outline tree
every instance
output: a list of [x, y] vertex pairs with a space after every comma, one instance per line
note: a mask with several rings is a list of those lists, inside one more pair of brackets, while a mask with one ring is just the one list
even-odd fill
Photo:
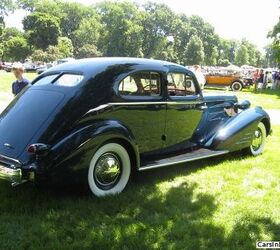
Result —
[[5, 42], [4, 48], [3, 55], [6, 60], [17, 61], [21, 61], [25, 59], [28, 55], [30, 51], [29, 50], [28, 45], [26, 39], [22, 37], [17, 36], [15, 37], [14, 37]]
[[215, 66], [217, 65], [217, 61], [219, 54], [218, 49], [215, 45], [212, 49], [212, 51], [210, 57], [208, 59], [208, 63], [207, 65]]
[[0, 16], [1, 20], [5, 15], [7, 15], [8, 12], [13, 10], [14, 9], [14, 5], [13, 0], [1, 0], [0, 3]]
[[81, 47], [77, 49], [76, 54], [75, 54], [77, 58], [86, 58], [97, 57], [102, 56], [102, 53], [99, 51], [98, 50], [96, 46], [92, 44], [86, 44]]
[[247, 47], [243, 44], [238, 48], [237, 52], [236, 50], [235, 59], [235, 64], [237, 64], [239, 66], [244, 65], [249, 63], [249, 55]]
[[219, 59], [217, 63], [218, 66], [222, 66], [225, 67], [230, 65], [230, 61], [227, 59]]
[[58, 47], [51, 45], [49, 45], [46, 51], [46, 56], [45, 61], [48, 62], [52, 62], [56, 61], [61, 58], [62, 58], [62, 56], [58, 48]]
[[41, 1], [39, 0], [17, 0], [16, 2], [18, 7], [20, 7], [20, 8], [31, 12], [35, 11], [36, 5]]
[[36, 48], [46, 49], [49, 45], [56, 45], [57, 43], [58, 38], [60, 34], [59, 19], [56, 17], [45, 13], [35, 12], [33, 13], [28, 15], [24, 18], [23, 23], [24, 29], [27, 33], [29, 43]]
[[40, 49], [37, 50], [36, 50], [32, 53], [31, 57], [33, 61], [45, 62], [47, 57], [47, 53], [44, 51]]
[[100, 20], [99, 16], [95, 16], [88, 19], [83, 19], [80, 24], [77, 30], [74, 31], [72, 41], [75, 48], [77, 48], [81, 47], [86, 44], [98, 44], [99, 42], [100, 34], [102, 33], [102, 29], [104, 32], [104, 28], [101, 23]]
[[140, 56], [142, 52], [141, 53], [141, 48], [143, 39], [143, 35], [142, 31], [143, 27], [141, 24], [141, 17], [140, 13], [135, 4], [124, 2], [103, 2], [97, 6], [97, 11], [101, 16], [101, 21], [106, 28], [104, 30], [100, 39], [99, 48], [105, 55], [110, 56]]
[[[266, 50], [267, 52], [266, 58], [270, 58], [270, 60], [274, 62], [276, 65], [280, 66], [280, 17], [278, 23], [274, 26], [272, 31], [270, 33], [269, 31], [268, 37], [272, 38], [273, 40], [270, 46], [269, 45], [269, 49]], [[271, 64], [270, 62], [269, 64]]]
[[199, 65], [203, 64], [204, 60], [204, 51], [203, 44], [201, 40], [197, 35], [193, 35], [190, 39], [190, 40], [186, 47], [184, 55], [185, 57], [185, 61], [183, 62], [187, 65], [193, 65], [197, 64]]
[[59, 36], [58, 41], [57, 47], [62, 57], [72, 57], [73, 55], [73, 47], [72, 42], [69, 38], [65, 37], [60, 37]]

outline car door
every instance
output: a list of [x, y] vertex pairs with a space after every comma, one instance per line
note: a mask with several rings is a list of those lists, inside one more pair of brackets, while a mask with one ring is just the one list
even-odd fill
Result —
[[163, 96], [162, 85], [162, 73], [151, 71], [140, 71], [131, 74], [124, 78], [118, 85], [118, 94], [121, 101], [116, 106], [114, 112], [114, 117], [122, 122], [125, 126], [129, 128], [134, 136], [137, 142], [141, 156], [145, 153], [154, 152], [155, 155], [157, 153], [162, 149], [163, 143], [162, 137], [164, 133], [166, 109], [166, 103]]
[[193, 74], [186, 72], [169, 72], [167, 75], [167, 107], [166, 114], [165, 143], [164, 147], [165, 151], [169, 152], [176, 151], [189, 148], [196, 145], [191, 140], [192, 136], [196, 129], [202, 117], [203, 107], [203, 99], [196, 80]]

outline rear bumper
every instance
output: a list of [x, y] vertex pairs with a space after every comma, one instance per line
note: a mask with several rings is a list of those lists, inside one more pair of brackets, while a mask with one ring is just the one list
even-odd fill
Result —
[[6, 180], [10, 182], [12, 186], [16, 186], [25, 182], [29, 179], [27, 177], [26, 179], [26, 174], [23, 175], [22, 169], [22, 165], [20, 161], [8, 157], [0, 154], [0, 180]]
[[14, 186], [18, 185], [26, 181], [22, 179], [22, 172], [20, 168], [12, 168], [1, 165], [0, 166], [0, 179], [3, 179], [8, 181], [11, 182], [11, 185]]

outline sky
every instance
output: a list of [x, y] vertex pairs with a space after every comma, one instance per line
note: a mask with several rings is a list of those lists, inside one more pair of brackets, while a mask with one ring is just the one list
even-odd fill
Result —
[[[245, 38], [256, 45], [261, 51], [270, 42], [267, 38], [267, 34], [278, 21], [280, 14], [280, 0], [154, 0], [154, 2], [163, 3], [167, 4], [171, 9], [178, 13], [183, 13], [188, 16], [193, 15], [198, 15], [215, 27], [216, 31], [221, 37], [239, 39]], [[23, 11], [17, 11], [13, 14], [10, 14], [6, 19], [6, 24], [10, 27], [12, 26], [22, 28], [21, 22], [25, 14]], [[91, 5], [101, 0], [70, 0], [70, 2], [79, 2], [87, 5]], [[142, 3], [147, 2], [146, 0], [134, 0], [133, 2]]]

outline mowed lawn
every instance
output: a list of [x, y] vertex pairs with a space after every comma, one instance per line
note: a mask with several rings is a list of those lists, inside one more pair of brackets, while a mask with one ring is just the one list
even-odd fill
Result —
[[[255, 249], [256, 240], [280, 240], [280, 159], [278, 154], [280, 142], [280, 126], [273, 126], [273, 135], [268, 138], [265, 152], [261, 156], [252, 157], [239, 153], [173, 166], [138, 174], [132, 179], [124, 192], [118, 196], [100, 199], [92, 197], [89, 191], [81, 187], [61, 187], [57, 186], [44, 190], [39, 190], [30, 184], [25, 184], [12, 189], [8, 183], [0, 179], [0, 249], [181, 249]], [[268, 105], [266, 95], [274, 100], [275, 105], [279, 105], [279, 95], [266, 93], [256, 98], [255, 105]], [[248, 91], [249, 99], [255, 98], [255, 94]], [[0, 94], [2, 99], [2, 93], [9, 91], [9, 84]], [[12, 77], [8, 74], [5, 81], [11, 81]], [[3, 78], [0, 73], [0, 82], [2, 87]]]

